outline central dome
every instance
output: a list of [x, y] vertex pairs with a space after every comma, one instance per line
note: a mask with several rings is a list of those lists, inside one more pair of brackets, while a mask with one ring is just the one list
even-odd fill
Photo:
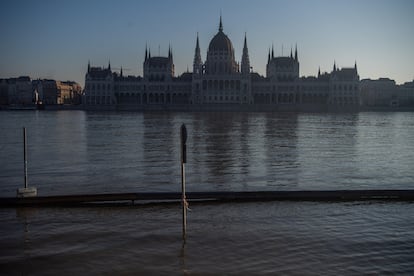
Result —
[[219, 31], [213, 38], [210, 43], [209, 46], [209, 51], [226, 51], [231, 52], [232, 50], [232, 44], [229, 38], [221, 31]]
[[232, 44], [229, 38], [223, 32], [223, 28], [222, 24], [221, 17], [220, 18], [219, 31], [213, 38], [210, 42], [209, 47], [209, 51], [225, 51], [232, 52], [233, 46], [232, 48]]

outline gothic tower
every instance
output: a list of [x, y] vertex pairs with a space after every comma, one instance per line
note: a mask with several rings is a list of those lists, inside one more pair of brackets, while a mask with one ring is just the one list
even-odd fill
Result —
[[246, 35], [245, 33], [244, 44], [242, 57], [241, 64], [241, 71], [243, 75], [245, 75], [250, 73], [250, 64], [248, 51], [247, 44], [247, 40]]
[[194, 58], [193, 65], [193, 76], [198, 76], [202, 74], [202, 62], [200, 50], [199, 44], [199, 40], [198, 33], [197, 34], [196, 45]]

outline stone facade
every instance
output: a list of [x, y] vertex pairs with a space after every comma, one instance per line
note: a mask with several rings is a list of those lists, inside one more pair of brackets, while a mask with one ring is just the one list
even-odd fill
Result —
[[335, 63], [333, 69], [330, 73], [318, 73], [318, 77], [300, 77], [300, 71], [297, 47], [287, 56], [275, 57], [273, 49], [268, 55], [268, 62], [266, 68], [266, 77], [251, 71], [247, 39], [245, 34], [241, 63], [236, 61], [234, 48], [230, 39], [224, 32], [221, 16], [218, 32], [211, 40], [208, 48], [205, 62], [203, 62], [200, 52], [199, 38], [197, 34], [192, 73], [188, 72], [176, 77], [174, 72], [173, 53], [170, 47], [166, 57], [158, 56], [151, 56], [150, 50], [146, 48], [143, 66], [143, 77], [137, 76], [123, 76], [123, 72], [112, 72], [110, 64], [105, 68], [88, 66], [88, 71], [85, 77], [84, 104], [86, 109], [180, 110], [268, 110], [347, 109], [358, 109], [360, 104], [359, 95], [359, 77], [356, 66], [338, 69]]
[[380, 78], [375, 80], [369, 79], [363, 79], [360, 86], [361, 96], [361, 101], [363, 106], [367, 108], [414, 108], [414, 81], [410, 82], [407, 82], [402, 85], [396, 85], [395, 81], [388, 78]]
[[23, 106], [32, 105], [34, 102], [34, 96], [31, 78], [27, 76], [18, 77], [18, 78], [0, 79], [0, 105], [19, 105]]

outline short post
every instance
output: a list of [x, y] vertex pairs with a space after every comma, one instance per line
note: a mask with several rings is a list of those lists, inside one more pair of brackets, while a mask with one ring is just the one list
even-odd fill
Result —
[[27, 165], [27, 138], [26, 129], [27, 128], [23, 127], [23, 144], [24, 150], [23, 148], [24, 156], [24, 188], [19, 188], [17, 191], [17, 197], [32, 197], [37, 196], [37, 189], [34, 187], [28, 187]]
[[186, 148], [187, 132], [186, 128], [184, 124], [182, 124], [180, 134], [181, 132], [180, 138], [181, 136], [181, 174], [182, 202], [182, 229], [183, 239], [185, 242], [186, 238], [186, 216], [188, 204], [186, 199], [185, 184], [185, 174], [186, 152]]

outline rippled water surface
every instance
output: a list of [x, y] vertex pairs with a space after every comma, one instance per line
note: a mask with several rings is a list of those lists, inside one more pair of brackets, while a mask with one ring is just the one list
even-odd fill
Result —
[[188, 237], [184, 248], [181, 239], [181, 226], [180, 207], [176, 205], [165, 207], [80, 208], [68, 209], [61, 208], [0, 210], [1, 226], [0, 251], [0, 270], [7, 274], [57, 275], [56, 273], [67, 275], [76, 273], [83, 274], [186, 274], [193, 275], [209, 273], [218, 274], [280, 274], [313, 275], [385, 274], [410, 275], [414, 274], [414, 223], [412, 219], [414, 203], [350, 203], [268, 202], [266, 203], [193, 205], [188, 217]]
[[[16, 188], [23, 185], [22, 126], [28, 128], [29, 184], [37, 187], [40, 195], [113, 192], [180, 191], [179, 126], [185, 122], [189, 132], [188, 143], [187, 184], [190, 191], [320, 190], [333, 189], [414, 189], [414, 113], [355, 113], [333, 114], [259, 113], [98, 113], [77, 111], [29, 112], [0, 112], [0, 196], [15, 196]], [[389, 203], [371, 201], [346, 203], [284, 202], [221, 204], [192, 204], [188, 219], [188, 238], [184, 247], [181, 238], [181, 214], [179, 205], [81, 208], [36, 208], [0, 209], [0, 274], [12, 275], [101, 274], [252, 274], [338, 275], [383, 274], [414, 275], [414, 206], [413, 202]]]
[[23, 165], [22, 126], [28, 128], [29, 183], [37, 187], [43, 195], [69, 193], [104, 192], [165, 191], [178, 191], [180, 187], [179, 127], [184, 122], [188, 129], [188, 144], [187, 183], [189, 191], [218, 190], [307, 190], [323, 189], [414, 188], [414, 113], [365, 113], [321, 114], [271, 113], [88, 113], [81, 111], [61, 111], [57, 112], [0, 112], [0, 119], [0, 170], [0, 196], [15, 195], [15, 188], [23, 184]]

